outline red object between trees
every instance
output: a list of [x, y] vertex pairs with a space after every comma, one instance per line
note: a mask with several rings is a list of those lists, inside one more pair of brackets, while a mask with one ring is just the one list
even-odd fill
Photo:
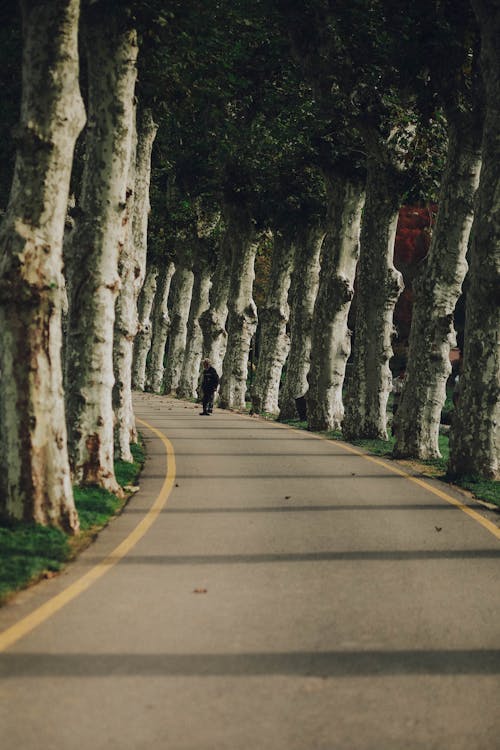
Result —
[[394, 315], [394, 322], [398, 332], [398, 338], [394, 346], [395, 350], [406, 349], [410, 330], [413, 299], [412, 284], [429, 250], [432, 226], [435, 220], [437, 209], [436, 203], [424, 207], [414, 206], [404, 206], [400, 209], [394, 249], [394, 263], [396, 267], [403, 275], [405, 288], [396, 305]]

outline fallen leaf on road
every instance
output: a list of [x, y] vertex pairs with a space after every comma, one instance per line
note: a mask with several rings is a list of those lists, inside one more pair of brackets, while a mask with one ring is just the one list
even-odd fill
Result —
[[193, 593], [198, 594], [203, 594], [207, 593], [207, 589], [203, 588], [197, 588], [193, 590]]

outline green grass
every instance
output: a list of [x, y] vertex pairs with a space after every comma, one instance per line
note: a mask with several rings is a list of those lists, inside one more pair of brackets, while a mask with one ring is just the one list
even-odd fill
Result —
[[500, 482], [493, 480], [487, 480], [479, 477], [469, 476], [471, 477], [450, 478], [453, 482], [473, 493], [477, 497], [485, 501], [500, 507]]
[[[278, 420], [283, 424], [285, 424], [295, 428], [300, 429], [307, 430], [308, 428], [307, 421], [303, 421], [290, 419], [288, 420]], [[274, 416], [275, 421], [276, 420], [276, 416]]]
[[[128, 496], [121, 498], [99, 487], [74, 487], [74, 497], [80, 520], [81, 532], [78, 537], [70, 537], [60, 530], [33, 524], [26, 524], [19, 522], [0, 522], [0, 606], [15, 592], [30, 584], [59, 571], [70, 558], [78, 551], [88, 544], [98, 530], [104, 527], [108, 522], [124, 505]], [[118, 483], [123, 487], [133, 485], [136, 481], [145, 459], [145, 453], [141, 445], [132, 445], [132, 452], [134, 459], [133, 464], [122, 461], [115, 461], [115, 473]]]
[[18, 523], [14, 523], [0, 527], [0, 605], [7, 598], [9, 594], [25, 586], [28, 582], [37, 580], [44, 575], [59, 571], [70, 554], [69, 538], [61, 531], [37, 525], [29, 525]]
[[134, 463], [130, 463], [122, 461], [115, 461], [114, 467], [115, 469], [115, 475], [118, 482], [123, 488], [134, 483], [145, 461], [145, 453], [142, 444], [131, 444], [131, 451], [134, 459]]
[[80, 521], [81, 531], [86, 531], [104, 526], [111, 516], [115, 515], [122, 506], [123, 501], [115, 495], [99, 487], [74, 487], [74, 493], [75, 503], [77, 508]]

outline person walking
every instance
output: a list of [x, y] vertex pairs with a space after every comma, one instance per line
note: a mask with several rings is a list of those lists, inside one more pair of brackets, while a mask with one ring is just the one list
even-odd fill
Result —
[[208, 359], [203, 359], [203, 374], [202, 387], [203, 395], [202, 402], [203, 410], [199, 415], [206, 416], [211, 414], [213, 410], [214, 395], [219, 385], [219, 377], [216, 371]]

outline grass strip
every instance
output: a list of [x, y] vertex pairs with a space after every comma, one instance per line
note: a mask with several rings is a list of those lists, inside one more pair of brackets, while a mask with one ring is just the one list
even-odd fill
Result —
[[[74, 487], [74, 498], [80, 521], [81, 531], [77, 537], [71, 537], [60, 530], [36, 524], [28, 524], [20, 522], [0, 521], [0, 606], [6, 602], [14, 593], [41, 579], [50, 577], [60, 571], [66, 562], [89, 544], [112, 517], [119, 513], [131, 495], [129, 490], [122, 499], [98, 486]], [[121, 487], [128, 488], [136, 482], [145, 460], [145, 453], [141, 444], [131, 446], [134, 462], [115, 461], [115, 476]]]

